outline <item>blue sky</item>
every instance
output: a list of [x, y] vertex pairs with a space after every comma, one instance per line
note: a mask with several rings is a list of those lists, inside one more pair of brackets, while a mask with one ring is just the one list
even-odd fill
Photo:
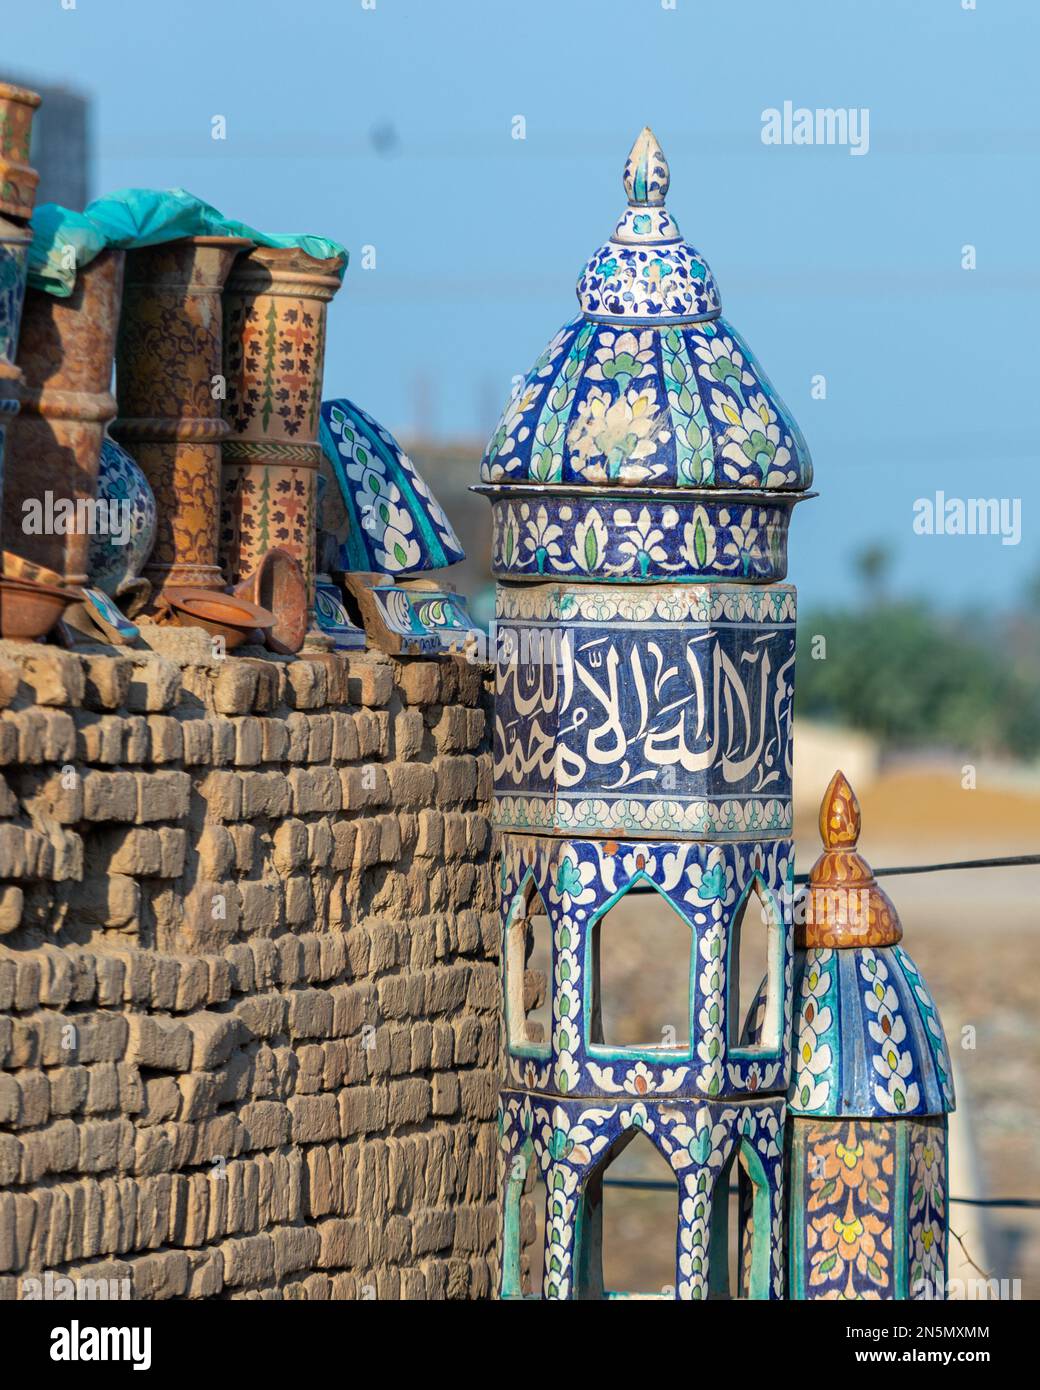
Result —
[[[1037, 262], [1040, 6], [1027, 0], [881, 0], [744, 0], [739, 4], [660, 0], [374, 0], [314, 0], [293, 6], [282, 0], [75, 0], [5, 6], [3, 66], [26, 79], [67, 82], [94, 98], [94, 194], [125, 185], [184, 186], [255, 226], [326, 234], [348, 245], [354, 259], [331, 313], [326, 395], [348, 394], [392, 428], [408, 433], [420, 412], [442, 435], [486, 435], [511, 384], [573, 310], [575, 278], [622, 210], [621, 165], [640, 126], [652, 124], [672, 165], [671, 211], [714, 268], [727, 316], [745, 336], [801, 423], [815, 456], [820, 498], [797, 509], [790, 571], [808, 601], [852, 593], [851, 553], [878, 539], [894, 549], [893, 587], [951, 603], [1010, 603], [1040, 568], [1036, 349], [1040, 280]], [[1021, 498], [1022, 541], [914, 535], [913, 502], [941, 488], [948, 496]], [[857, 158], [846, 148], [762, 144], [762, 111], [790, 100], [795, 106], [869, 108], [870, 152]], [[211, 140], [212, 116], [227, 118], [227, 140]], [[976, 246], [977, 269], [960, 269], [963, 245]], [[810, 398], [811, 379], [826, 376], [827, 400]], [[375, 247], [376, 269], [361, 269], [361, 246]], [[526, 119], [526, 140], [511, 138], [515, 115]]]

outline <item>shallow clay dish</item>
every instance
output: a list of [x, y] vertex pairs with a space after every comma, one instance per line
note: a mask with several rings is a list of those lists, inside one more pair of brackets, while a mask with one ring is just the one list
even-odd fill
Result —
[[77, 600], [79, 596], [76, 591], [24, 580], [2, 577], [0, 581], [0, 636], [6, 639], [29, 641], [38, 639], [48, 634], [57, 622], [67, 605]]
[[231, 650], [245, 642], [257, 629], [266, 633], [275, 623], [274, 615], [267, 609], [240, 597], [198, 587], [166, 586], [160, 597], [160, 602], [165, 605], [176, 625], [187, 627], [200, 627], [214, 636], [224, 637], [226, 650]]

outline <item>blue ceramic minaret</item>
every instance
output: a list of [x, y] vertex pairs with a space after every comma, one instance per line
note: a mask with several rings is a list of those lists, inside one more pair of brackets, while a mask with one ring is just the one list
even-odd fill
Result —
[[[662, 1153], [676, 1179], [675, 1298], [784, 1295], [782, 1219], [783, 1148], [792, 1000], [791, 914], [782, 912], [791, 877], [791, 732], [795, 639], [795, 591], [784, 580], [789, 515], [812, 481], [805, 440], [747, 345], [722, 316], [718, 289], [704, 258], [684, 240], [666, 206], [669, 168], [651, 130], [643, 130], [624, 169], [628, 208], [578, 280], [579, 313], [555, 335], [509, 403], [487, 449], [480, 476], [493, 511], [493, 566], [498, 582], [495, 792], [503, 855], [501, 893], [507, 1072], [500, 1102], [503, 1169], [502, 1295], [522, 1297], [520, 1203], [533, 1165], [545, 1180], [547, 1196], [542, 1297], [604, 1298], [600, 1251], [603, 1174], [638, 1130]], [[599, 924], [625, 894], [658, 894], [689, 931], [688, 1014], [669, 1039], [629, 1047], [605, 1035], [599, 976]], [[540, 902], [551, 923], [551, 1027], [547, 1037], [526, 1016], [525, 975], [533, 916]], [[742, 1036], [737, 973], [741, 930], [765, 933], [769, 968], [754, 1042]], [[741, 1288], [728, 1289], [727, 1191], [732, 1175], [742, 1187]]]

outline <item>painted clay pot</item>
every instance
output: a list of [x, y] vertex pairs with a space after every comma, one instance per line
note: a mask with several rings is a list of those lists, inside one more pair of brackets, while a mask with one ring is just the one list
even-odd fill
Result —
[[76, 601], [79, 596], [74, 591], [47, 584], [5, 577], [0, 579], [0, 638], [29, 641], [39, 639], [51, 631], [67, 605]]
[[[155, 498], [147, 478], [132, 456], [107, 435], [102, 442], [99, 466], [97, 501], [109, 509], [110, 529], [105, 533], [96, 533], [90, 537], [89, 558], [90, 584], [113, 598], [126, 599], [149, 593], [151, 584], [139, 577], [154, 544], [157, 514]], [[112, 508], [119, 510], [114, 518]]]
[[152, 487], [158, 511], [155, 543], [143, 573], [159, 592], [166, 584], [221, 589], [225, 582], [218, 559], [218, 538], [221, 441], [229, 430], [221, 414], [220, 391], [214, 391], [221, 372], [222, 288], [236, 255], [252, 243], [242, 238], [194, 237], [129, 252], [116, 356], [119, 416], [112, 428], [113, 437], [130, 449]]
[[177, 626], [202, 628], [213, 636], [224, 638], [225, 650], [232, 650], [247, 641], [257, 632], [263, 633], [271, 629], [274, 623], [274, 615], [268, 610], [243, 598], [195, 587], [182, 587], [167, 585], [160, 597], [160, 608], [165, 610], [165, 620]]
[[32, 215], [39, 175], [29, 165], [32, 125], [34, 115], [42, 100], [37, 93], [11, 84], [0, 82], [0, 213], [26, 219]]
[[222, 556], [232, 582], [256, 570], [264, 554], [276, 545], [289, 551], [301, 564], [307, 585], [308, 609], [313, 611], [315, 576], [315, 484], [322, 453], [318, 438], [324, 354], [326, 306], [338, 289], [341, 258], [315, 259], [296, 248], [257, 248], [238, 262], [229, 278], [224, 297], [224, 371], [228, 382], [224, 413], [232, 432], [224, 442], [221, 529]]
[[6, 444], [3, 526], [5, 548], [61, 573], [66, 584], [84, 585], [102, 437], [116, 410], [110, 386], [123, 276], [124, 252], [108, 248], [78, 272], [74, 293], [65, 300], [34, 289], [27, 290], [17, 360], [24, 379], [21, 410], [10, 426]]
[[306, 582], [299, 562], [285, 549], [276, 546], [264, 555], [257, 570], [239, 582], [234, 589], [234, 594], [272, 612], [275, 621], [266, 638], [268, 646], [278, 654], [295, 654], [303, 645], [307, 630], [308, 614]]

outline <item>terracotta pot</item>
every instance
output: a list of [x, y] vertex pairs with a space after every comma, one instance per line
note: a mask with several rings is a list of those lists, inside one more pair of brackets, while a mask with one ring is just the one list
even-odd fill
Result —
[[313, 610], [315, 570], [315, 489], [322, 448], [318, 443], [327, 305], [339, 288], [340, 258], [316, 259], [295, 248], [257, 248], [238, 262], [229, 278], [224, 296], [224, 371], [228, 382], [224, 413], [232, 431], [223, 446], [221, 537], [222, 556], [233, 583], [256, 570], [265, 554], [275, 546], [284, 548], [299, 561], [306, 579], [309, 612]]
[[0, 637], [16, 640], [36, 640], [50, 632], [69, 603], [78, 602], [79, 595], [72, 591], [47, 584], [5, 577], [0, 579]]
[[119, 415], [110, 433], [131, 452], [150, 483], [158, 507], [155, 544], [143, 572], [158, 592], [167, 584], [219, 589], [226, 583], [219, 564], [218, 543], [221, 441], [228, 432], [214, 386], [222, 370], [222, 287], [237, 254], [253, 243], [239, 237], [194, 237], [129, 252], [116, 356]]
[[195, 587], [180, 587], [168, 585], [161, 596], [161, 605], [174, 625], [188, 627], [200, 627], [212, 635], [224, 637], [226, 650], [231, 650], [243, 643], [259, 630], [262, 634], [273, 626], [275, 616], [265, 608], [239, 597]]
[[[92, 509], [96, 493], [99, 456], [104, 429], [115, 413], [115, 401], [109, 390], [122, 284], [124, 252], [108, 249], [79, 271], [73, 295], [65, 300], [35, 289], [27, 290], [17, 361], [24, 377], [21, 411], [10, 426], [6, 446], [3, 532], [5, 548], [62, 574], [66, 584], [85, 584], [90, 533], [85, 512]], [[79, 505], [73, 527], [67, 534], [58, 529], [59, 510]], [[42, 512], [43, 534], [32, 529], [40, 519], [22, 505], [33, 501]]]
[[277, 546], [266, 553], [257, 570], [239, 582], [233, 591], [236, 595], [271, 611], [275, 620], [267, 636], [267, 646], [279, 654], [295, 654], [303, 646], [308, 622], [307, 589], [301, 565], [287, 550]]
[[39, 175], [29, 164], [32, 124], [35, 111], [41, 102], [41, 97], [33, 91], [0, 81], [0, 213], [27, 219], [32, 215]]

